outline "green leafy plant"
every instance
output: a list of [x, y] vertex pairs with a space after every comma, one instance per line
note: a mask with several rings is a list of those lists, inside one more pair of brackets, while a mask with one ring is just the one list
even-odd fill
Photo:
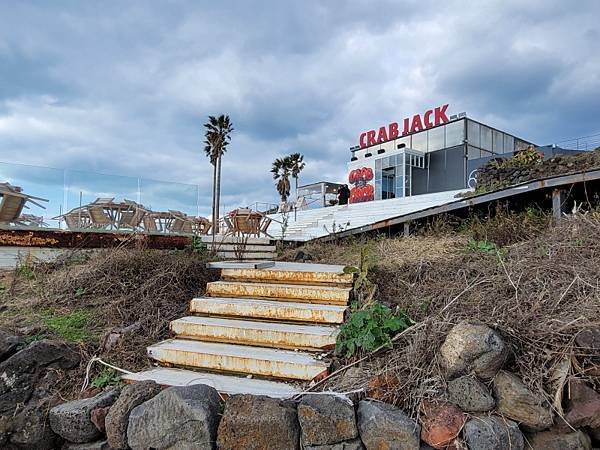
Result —
[[77, 298], [82, 296], [86, 293], [86, 289], [81, 287], [80, 287], [76, 289], [75, 293], [75, 297]]
[[52, 315], [44, 319], [45, 324], [50, 330], [66, 340], [74, 342], [90, 341], [93, 337], [93, 333], [91, 331], [91, 327], [93, 322], [91, 313], [83, 311], [75, 311], [65, 315]]
[[398, 310], [395, 312], [383, 305], [376, 303], [364, 309], [358, 310], [353, 312], [348, 320], [340, 329], [336, 344], [336, 353], [350, 357], [360, 350], [370, 352], [382, 346], [392, 346], [392, 337], [397, 333], [406, 329], [412, 325], [411, 319], [402, 311]]
[[361, 246], [360, 255], [359, 267], [351, 266], [346, 266], [343, 271], [347, 274], [356, 274], [353, 286], [353, 299], [355, 309], [359, 307], [363, 307], [369, 305], [373, 300], [377, 287], [369, 278], [370, 272], [376, 263], [369, 250], [368, 246]]
[[498, 248], [495, 243], [485, 240], [480, 240], [470, 239], [468, 242], [468, 247], [471, 251], [475, 251], [492, 254], [498, 254]]
[[98, 388], [102, 389], [108, 386], [119, 385], [123, 383], [119, 375], [115, 370], [108, 368], [99, 373], [95, 378], [91, 381], [90, 386], [94, 388]]
[[202, 256], [206, 255], [207, 253], [207, 247], [200, 236], [193, 236], [192, 238], [191, 247], [191, 251], [196, 254]]
[[31, 280], [35, 278], [35, 273], [34, 266], [28, 262], [24, 262], [24, 263], [18, 265], [16, 270], [19, 277], [26, 278], [26, 279]]

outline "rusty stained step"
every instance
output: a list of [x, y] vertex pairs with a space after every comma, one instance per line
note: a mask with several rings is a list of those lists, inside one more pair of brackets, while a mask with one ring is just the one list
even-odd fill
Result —
[[202, 314], [224, 316], [245, 317], [257, 319], [266, 319], [331, 324], [339, 324], [343, 323], [347, 306], [328, 305], [278, 301], [250, 298], [206, 297], [192, 299], [189, 310], [193, 314]]
[[314, 268], [315, 271], [301, 270], [293, 270], [293, 265], [289, 270], [273, 268], [261, 269], [243, 269], [239, 268], [225, 269], [221, 271], [222, 278], [227, 281], [239, 281], [244, 280], [254, 282], [313, 285], [314, 284], [326, 284], [346, 286], [351, 286], [353, 281], [353, 275], [330, 271], [319, 271], [319, 267]]
[[171, 331], [181, 338], [204, 341], [232, 343], [246, 345], [255, 345], [265, 347], [312, 350], [322, 350], [334, 348], [339, 331], [337, 327], [329, 326], [291, 324], [279, 322], [252, 321], [226, 318], [190, 316], [172, 321], [170, 325]]
[[301, 302], [324, 304], [347, 305], [349, 298], [351, 288], [327, 286], [315, 286], [269, 283], [255, 283], [223, 281], [216, 281], [207, 284], [207, 293], [209, 296], [222, 297], [238, 297], [267, 298], [285, 301], [290, 300]]
[[328, 368], [327, 364], [308, 353], [232, 344], [208, 342], [180, 339], [170, 339], [148, 347], [148, 356], [162, 363], [218, 371], [257, 375], [277, 378], [303, 380], [310, 380], [326, 375]]
[[205, 384], [213, 387], [222, 394], [229, 395], [242, 394], [263, 395], [275, 398], [289, 398], [299, 393], [300, 390], [286, 383], [245, 377], [195, 371], [183, 369], [158, 367], [150, 370], [136, 373], [126, 374], [121, 377], [126, 383], [132, 383], [147, 380], [152, 380], [162, 386], [186, 386], [196, 384]]

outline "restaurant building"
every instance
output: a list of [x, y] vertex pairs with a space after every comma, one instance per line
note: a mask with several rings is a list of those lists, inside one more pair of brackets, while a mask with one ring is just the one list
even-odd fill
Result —
[[361, 133], [359, 139], [360, 145], [351, 148], [352, 157], [348, 165], [348, 181], [351, 192], [350, 202], [355, 203], [461, 189], [474, 186], [476, 170], [493, 157], [507, 157], [534, 144], [525, 140], [470, 118], [465, 113], [447, 115], [448, 104], [405, 119], [399, 123], [394, 123]]

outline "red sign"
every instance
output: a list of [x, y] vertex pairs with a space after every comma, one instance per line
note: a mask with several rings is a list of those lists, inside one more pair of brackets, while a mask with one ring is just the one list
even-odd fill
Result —
[[[422, 115], [417, 114], [410, 118], [403, 119], [402, 137], [408, 135], [439, 125], [447, 123], [449, 120], [446, 114], [446, 111], [449, 105], [445, 105], [428, 110]], [[359, 140], [361, 148], [367, 147], [389, 141], [398, 138], [400, 134], [399, 123], [393, 122], [386, 127], [384, 126], [380, 127], [378, 131], [371, 130], [361, 133]]]

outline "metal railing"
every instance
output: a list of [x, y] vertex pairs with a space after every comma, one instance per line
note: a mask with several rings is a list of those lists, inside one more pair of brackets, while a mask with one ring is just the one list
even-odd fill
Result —
[[600, 132], [586, 136], [564, 140], [555, 143], [556, 146], [566, 149], [573, 150], [586, 151], [590, 151], [594, 150], [600, 146]]

